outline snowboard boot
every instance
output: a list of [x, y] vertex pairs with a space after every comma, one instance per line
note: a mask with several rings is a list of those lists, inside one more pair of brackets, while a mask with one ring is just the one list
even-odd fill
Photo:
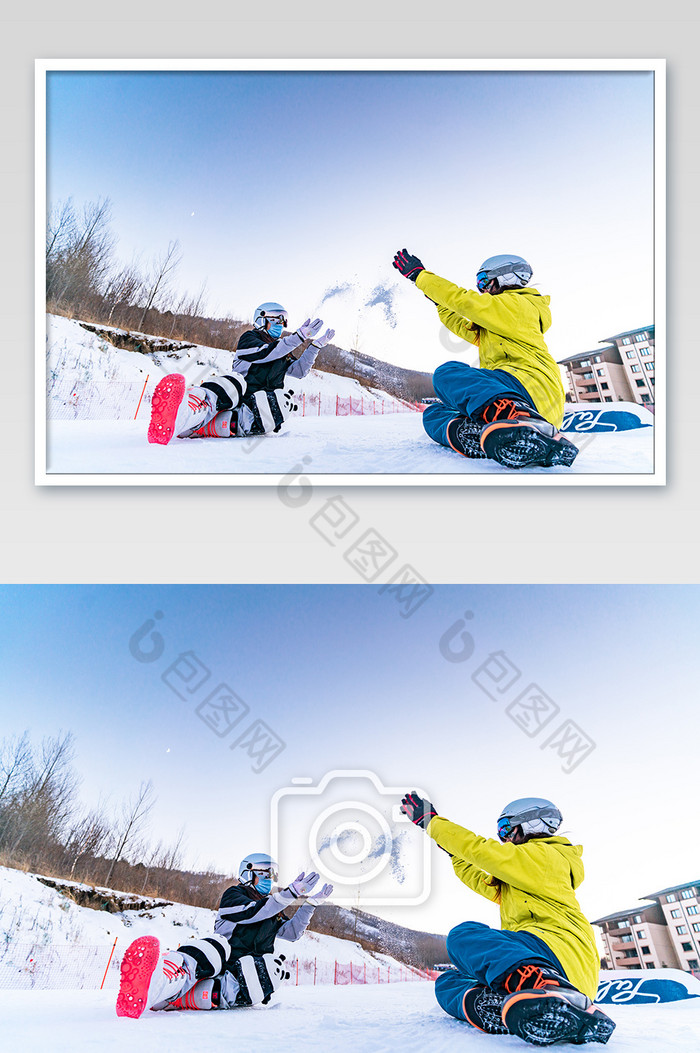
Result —
[[489, 1034], [506, 1034], [510, 1033], [501, 1016], [504, 999], [503, 993], [492, 989], [482, 984], [478, 984], [468, 990], [464, 997], [462, 1006], [465, 1017], [468, 1023], [479, 1030]]
[[180, 374], [170, 374], [162, 379], [156, 387], [153, 394], [151, 416], [148, 432], [148, 443], [168, 444], [173, 436], [183, 436], [202, 426], [216, 414], [216, 395], [204, 388], [194, 386], [185, 390], [185, 378]]
[[483, 425], [469, 417], [461, 416], [450, 421], [447, 427], [447, 440], [452, 449], [466, 457], [471, 458], [485, 459], [487, 455], [482, 448], [480, 442], [480, 436], [483, 429]]
[[578, 454], [578, 448], [568, 440], [557, 434], [557, 429], [537, 412], [528, 402], [515, 398], [499, 398], [488, 404], [478, 414], [484, 425], [480, 437], [480, 444], [485, 456], [511, 469], [539, 466], [570, 466]]
[[234, 437], [236, 433], [236, 417], [232, 410], [219, 411], [211, 420], [188, 433], [187, 438], [218, 437]]
[[120, 987], [116, 1004], [116, 1015], [134, 1018], [140, 1017], [146, 1009], [164, 1005], [178, 997], [184, 985], [191, 980], [190, 971], [182, 954], [176, 952], [160, 953], [159, 939], [149, 936], [136, 938], [126, 950], [121, 967]]
[[205, 1010], [218, 1009], [220, 1005], [220, 993], [221, 981], [217, 979], [205, 979], [199, 981], [188, 991], [181, 996], [171, 1001], [164, 1007], [166, 1011], [177, 1010]]
[[590, 999], [553, 968], [532, 964], [523, 964], [502, 978], [500, 982], [506, 993], [502, 1009], [502, 1020], [510, 1033], [534, 1045], [544, 1046], [559, 1043], [585, 1044], [594, 1042], [602, 1044], [608, 1042], [616, 1024], [605, 1014], [594, 1007]]

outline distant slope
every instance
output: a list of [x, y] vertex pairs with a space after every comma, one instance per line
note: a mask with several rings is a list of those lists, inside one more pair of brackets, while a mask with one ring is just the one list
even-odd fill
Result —
[[356, 379], [364, 386], [380, 388], [398, 398], [415, 401], [434, 396], [434, 392], [431, 373], [409, 370], [358, 352], [348, 351], [333, 345], [329, 345], [319, 353], [316, 364], [318, 369]]
[[424, 969], [447, 960], [446, 937], [439, 935], [421, 932], [404, 927], [358, 910], [352, 910], [332, 905], [318, 907], [309, 926], [313, 931], [355, 942], [365, 949], [386, 954], [397, 960], [415, 968]]

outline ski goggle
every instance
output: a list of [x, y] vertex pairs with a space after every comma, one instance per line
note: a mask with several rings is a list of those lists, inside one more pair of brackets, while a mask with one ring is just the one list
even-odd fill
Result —
[[259, 878], [265, 879], [266, 878], [273, 882], [277, 880], [278, 874], [276, 868], [268, 867], [270, 868], [256, 868], [252, 869], [251, 873]]
[[279, 324], [286, 328], [287, 324], [287, 316], [280, 314], [265, 314], [262, 316], [266, 322], [269, 321], [273, 324]]
[[479, 272], [476, 277], [476, 282], [478, 292], [483, 292], [492, 279], [486, 272]]
[[498, 838], [503, 842], [512, 834], [515, 828], [512, 825], [509, 818], [505, 817], [498, 820], [497, 827]]

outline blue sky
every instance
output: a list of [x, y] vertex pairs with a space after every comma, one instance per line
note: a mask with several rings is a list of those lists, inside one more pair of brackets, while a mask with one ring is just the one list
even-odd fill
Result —
[[[110, 197], [121, 259], [140, 256], [144, 265], [177, 238], [184, 252], [178, 287], [194, 294], [206, 278], [211, 311], [249, 319], [256, 304], [269, 298], [285, 303], [294, 326], [317, 311], [337, 330], [339, 343], [412, 367], [431, 370], [446, 357], [433, 307], [390, 267], [395, 250], [405, 245], [432, 270], [461, 285], [473, 286], [475, 270], [488, 255], [514, 251], [532, 262], [535, 285], [554, 298], [550, 348], [557, 359], [594, 346], [606, 336], [652, 322], [652, 243], [653, 77], [646, 72], [230, 72], [51, 72], [47, 76], [47, 163], [49, 204], [72, 197], [76, 204]], [[393, 325], [381, 307], [367, 308], [373, 289], [388, 282], [396, 318]], [[324, 301], [328, 289], [342, 285], [343, 294]]]
[[[92, 804], [101, 796], [115, 805], [150, 777], [159, 799], [153, 814], [152, 839], [172, 839], [185, 824], [187, 861], [232, 873], [246, 851], [268, 849], [271, 797], [301, 775], [317, 782], [333, 769], [373, 770], [384, 786], [425, 788], [445, 816], [491, 837], [496, 816], [506, 800], [525, 795], [547, 796], [559, 804], [572, 839], [582, 839], [589, 874], [580, 897], [591, 917], [626, 908], [645, 892], [696, 878], [697, 850], [687, 834], [687, 804], [694, 791], [696, 760], [688, 746], [696, 728], [697, 664], [694, 660], [700, 591], [691, 586], [442, 586], [409, 618], [403, 618], [396, 597], [365, 586], [5, 586], [2, 590], [2, 729], [8, 737], [28, 729], [34, 742], [61, 729], [74, 731], [82, 798]], [[242, 747], [231, 749], [237, 730], [221, 738], [195, 714], [195, 707], [220, 681], [228, 684], [250, 709], [240, 728], [262, 719], [286, 746], [260, 773]], [[491, 907], [460, 886], [440, 852], [433, 851], [433, 889], [425, 905], [376, 910], [407, 925], [443, 931], [464, 916], [493, 921]], [[597, 747], [567, 774], [564, 759], [546, 743], [549, 729], [532, 736], [508, 716], [507, 705], [533, 682], [560, 708], [550, 727], [572, 719]], [[161, 679], [181, 654], [193, 655], [210, 674], [207, 686], [183, 700]], [[291, 848], [279, 862], [286, 881], [308, 863], [306, 827], [294, 818], [284, 832]], [[494, 653], [520, 674], [515, 689], [492, 700], [473, 679], [498, 693], [480, 670]], [[150, 618], [162, 639], [162, 652], [153, 663], [133, 658], [128, 641]], [[473, 654], [463, 661], [448, 661], [442, 652], [461, 648], [459, 637], [439, 643], [459, 621], [473, 635]], [[403, 860], [408, 869], [424, 846], [417, 831], [409, 830]]]

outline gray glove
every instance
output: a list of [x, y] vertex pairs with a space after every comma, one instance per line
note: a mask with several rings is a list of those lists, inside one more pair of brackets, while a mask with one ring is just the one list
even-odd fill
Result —
[[288, 890], [293, 894], [295, 898], [303, 897], [307, 897], [319, 880], [319, 875], [315, 872], [307, 873], [303, 872], [288, 885]]
[[312, 321], [309, 317], [298, 329], [297, 333], [304, 341], [316, 337], [323, 325], [323, 320], [319, 318]]
[[325, 333], [321, 336], [313, 340], [313, 346], [316, 347], [321, 348], [328, 344], [332, 340], [335, 335], [335, 330], [331, 329], [327, 329]]
[[324, 884], [321, 890], [314, 895], [307, 898], [306, 903], [315, 906], [319, 905], [329, 898], [333, 891], [333, 884]]

